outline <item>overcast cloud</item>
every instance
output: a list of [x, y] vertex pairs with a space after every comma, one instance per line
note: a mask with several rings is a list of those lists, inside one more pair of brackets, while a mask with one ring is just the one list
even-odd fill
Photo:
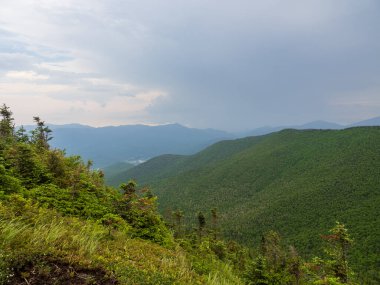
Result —
[[343, 123], [348, 123], [380, 115], [380, 0], [268, 0], [206, 1], [152, 0], [148, 1], [104, 0], [59, 1], [55, 0], [0, 0], [0, 100], [11, 107], [19, 124], [30, 124], [32, 116], [38, 115], [50, 123], [82, 123], [96, 126], [141, 123], [158, 124], [176, 122], [194, 127], [239, 130], [268, 125], [298, 124], [320, 119]]

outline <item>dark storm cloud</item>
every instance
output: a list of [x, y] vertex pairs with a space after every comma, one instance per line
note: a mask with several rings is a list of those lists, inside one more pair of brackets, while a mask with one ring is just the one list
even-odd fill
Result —
[[[301, 123], [308, 120], [322, 119], [340, 121], [354, 120], [348, 114], [334, 108], [330, 101], [354, 90], [364, 90], [370, 86], [380, 88], [380, 46], [376, 28], [380, 26], [379, 5], [376, 1], [283, 1], [268, 1], [266, 5], [256, 1], [240, 1], [239, 5], [221, 3], [212, 5], [198, 2], [187, 9], [177, 5], [153, 9], [159, 15], [152, 15], [144, 10], [141, 21], [145, 24], [145, 35], [141, 41], [142, 49], [131, 55], [121, 52], [120, 57], [125, 58], [115, 70], [118, 74], [141, 82], [164, 86], [172, 96], [151, 107], [150, 113], [156, 120], [185, 122], [199, 126], [213, 126], [231, 128], [249, 127], [253, 125], [289, 123]], [[372, 111], [362, 112], [363, 117], [377, 115]], [[147, 20], [143, 17], [153, 17]]]

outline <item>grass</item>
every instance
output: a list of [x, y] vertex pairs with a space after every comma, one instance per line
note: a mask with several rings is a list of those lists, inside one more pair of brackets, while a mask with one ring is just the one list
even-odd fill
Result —
[[[222, 266], [221, 262], [215, 261], [212, 272], [208, 275], [202, 276], [194, 271], [186, 252], [178, 246], [171, 248], [165, 248], [152, 242], [130, 238], [128, 232], [114, 231], [110, 236], [107, 228], [90, 220], [85, 221], [74, 217], [63, 217], [54, 211], [41, 208], [36, 208], [30, 204], [24, 206], [23, 216], [18, 214], [12, 207], [0, 204], [0, 251], [3, 259], [0, 265], [0, 285], [9, 282], [15, 282], [20, 279], [24, 279], [31, 284], [45, 280], [47, 272], [52, 276], [54, 266], [60, 267], [61, 272], [68, 272], [71, 267], [71, 278], [75, 278], [75, 272], [82, 272], [86, 269], [86, 274], [95, 280], [102, 280], [107, 283], [117, 279], [118, 284], [237, 284], [238, 278], [234, 275], [228, 265]], [[105, 273], [101, 276], [95, 276], [95, 271]], [[32, 266], [34, 273], [29, 273]]]

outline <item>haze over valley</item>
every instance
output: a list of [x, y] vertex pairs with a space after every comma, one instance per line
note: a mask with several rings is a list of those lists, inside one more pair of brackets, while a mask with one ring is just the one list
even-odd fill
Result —
[[[112, 126], [96, 128], [77, 124], [57, 125], [49, 125], [54, 133], [53, 138], [50, 143], [54, 147], [65, 149], [67, 153], [72, 155], [79, 154], [86, 160], [93, 160], [94, 166], [104, 168], [116, 163], [123, 162], [129, 163], [135, 165], [162, 154], [193, 154], [216, 142], [221, 140], [241, 138], [248, 136], [253, 136], [262, 135], [286, 129], [342, 129], [357, 126], [380, 126], [380, 117], [376, 117], [368, 120], [358, 122], [348, 125], [341, 125], [334, 123], [322, 121], [316, 121], [300, 125], [292, 126], [262, 127], [246, 131], [234, 132], [230, 132], [212, 129], [200, 129], [190, 128], [177, 124], [171, 124], [158, 126], [136, 125]], [[32, 129], [32, 126], [26, 126], [26, 129]]]

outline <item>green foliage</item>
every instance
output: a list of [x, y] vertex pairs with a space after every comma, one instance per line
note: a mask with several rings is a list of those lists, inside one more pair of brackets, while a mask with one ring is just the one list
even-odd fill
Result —
[[128, 213], [125, 217], [133, 229], [133, 235], [131, 236], [152, 240], [158, 243], [168, 246], [173, 243], [172, 237], [165, 224], [161, 217], [157, 215], [156, 208], [156, 197], [151, 198], [143, 197], [130, 202], [131, 207]]
[[[113, 177], [117, 176], [121, 174], [127, 170], [133, 167], [134, 167], [134, 165], [130, 163], [124, 162], [119, 162], [103, 168], [103, 170], [105, 174], [105, 181], [107, 184], [111, 184], [111, 181], [113, 181]], [[124, 179], [120, 179], [120, 183], [124, 182]]]
[[[380, 257], [378, 246], [380, 242], [380, 225], [377, 221], [380, 198], [380, 127], [360, 127], [341, 130], [287, 130], [263, 136], [220, 142], [193, 156], [163, 156], [155, 158], [123, 173], [124, 179], [131, 177], [138, 180], [142, 185], [149, 185], [160, 199], [160, 209], [163, 213], [167, 208], [173, 205], [187, 213], [206, 212], [212, 207], [222, 209], [218, 222], [224, 237], [238, 240], [251, 247], [260, 242], [260, 237], [271, 229], [280, 233], [288, 244], [294, 244], [302, 255], [310, 257], [316, 254], [322, 246], [322, 241], [318, 238], [319, 234], [337, 220], [344, 222], [351, 230], [355, 245], [348, 259], [362, 280], [368, 283], [368, 275], [373, 280], [380, 280], [378, 268]], [[182, 219], [188, 221], [192, 219], [190, 214]]]
[[261, 285], [265, 285], [270, 284], [269, 281], [269, 277], [267, 271], [266, 265], [266, 261], [262, 256], [258, 256], [254, 262], [252, 263], [245, 276], [246, 280], [248, 281], [247, 284]]
[[[177, 209], [173, 213], [174, 220], [171, 224], [177, 241], [157, 211], [157, 199], [148, 188], [139, 189], [134, 179], [120, 186], [120, 191], [104, 185], [103, 171], [91, 170], [92, 162], [84, 163], [79, 156], [66, 156], [64, 151], [51, 149], [47, 143], [51, 137], [49, 130], [39, 118], [35, 118], [37, 125], [30, 139], [22, 129], [15, 133], [10, 110], [3, 105], [1, 125], [4, 135], [0, 137], [0, 284], [243, 284], [243, 279], [248, 284], [352, 284], [353, 279], [348, 262], [350, 258], [348, 251], [352, 241], [343, 225], [338, 223], [324, 239], [327, 243], [326, 256], [304, 263], [294, 248], [286, 249], [278, 233], [274, 231], [264, 232], [258, 247], [251, 251], [235, 242], [221, 239], [219, 233], [229, 221], [237, 226], [247, 225], [239, 218], [251, 214], [259, 233], [265, 226], [265, 219], [259, 215], [268, 213], [268, 206], [260, 195], [255, 196], [257, 209], [250, 210], [244, 202], [255, 195], [242, 191], [241, 212], [230, 212], [237, 207], [229, 204], [221, 214], [205, 207], [211, 187], [224, 185], [225, 197], [232, 198], [237, 194], [232, 186], [237, 182], [231, 178], [229, 171], [235, 176], [234, 170], [229, 168], [230, 160], [241, 163], [249, 170], [255, 169], [266, 179], [272, 179], [271, 185], [277, 185], [279, 177], [288, 179], [288, 164], [283, 161], [285, 169], [279, 168], [281, 175], [268, 174], [256, 166], [250, 168], [245, 160], [252, 150], [253, 155], [272, 154], [272, 150], [261, 145], [263, 138], [256, 139], [253, 148], [249, 138], [240, 142], [237, 147], [223, 152], [223, 143], [195, 156], [182, 175], [200, 178], [197, 168], [203, 163], [213, 168], [205, 168], [201, 174], [206, 175], [207, 181], [194, 180], [192, 186], [199, 185], [205, 196], [189, 199], [191, 207], [195, 201], [201, 202], [192, 213], [199, 213], [191, 218], [198, 222], [196, 227], [186, 226], [183, 212]], [[277, 190], [264, 188], [280, 199], [272, 202], [279, 207], [273, 215], [281, 221], [279, 201], [288, 201]], [[239, 228], [239, 238], [244, 241], [244, 228]], [[259, 162], [267, 162], [272, 160], [264, 155]], [[276, 220], [271, 220], [275, 228], [282, 224]], [[288, 194], [295, 194], [282, 183]], [[377, 185], [375, 179], [370, 181], [368, 185]], [[300, 190], [292, 191], [305, 198]], [[239, 179], [249, 179], [243, 173]], [[282, 235], [288, 230], [280, 227]], [[176, 168], [186, 159], [182, 157]], [[286, 211], [295, 214], [289, 206]], [[248, 233], [252, 233], [252, 227], [248, 226]], [[169, 193], [176, 188], [167, 188]], [[190, 191], [182, 196], [183, 201]], [[224, 199], [215, 199], [222, 204]], [[261, 180], [255, 175], [252, 179]], [[261, 191], [255, 188], [256, 195]], [[242, 189], [247, 186], [242, 182]], [[234, 143], [226, 143], [231, 147]]]
[[[169, 250], [146, 241], [136, 240], [131, 239], [128, 234], [115, 229], [112, 240], [108, 238], [108, 227], [92, 221], [69, 217], [63, 217], [54, 211], [36, 207], [26, 200], [20, 201], [19, 197], [7, 202], [7, 206], [0, 204], [0, 251], [2, 256], [0, 264], [0, 284], [18, 284], [17, 281], [33, 284], [80, 284], [80, 276], [86, 276], [98, 284], [149, 284], [169, 284], [174, 281], [179, 284], [201, 284], [202, 277], [194, 273], [185, 261], [185, 257], [180, 250]], [[56, 272], [57, 268], [62, 276], [68, 278], [66, 282], [53, 281], [58, 279]]]
[[13, 124], [14, 118], [11, 116], [13, 115], [9, 108], [4, 103], [0, 108], [0, 114], [2, 118], [0, 122], [0, 137], [2, 137], [4, 139], [11, 139], [13, 135], [14, 131], [14, 122]]
[[27, 134], [26, 130], [22, 125], [16, 132], [16, 140], [20, 142], [25, 143], [29, 142], [29, 136]]
[[[248, 249], [232, 241], [226, 241], [215, 237], [212, 224], [207, 227], [206, 218], [202, 213], [198, 213], [195, 218], [198, 220], [198, 227], [191, 228], [185, 225], [182, 225], [180, 221], [183, 215], [182, 211], [178, 210], [173, 212], [173, 216], [178, 219], [172, 226], [172, 228], [175, 232], [174, 235], [181, 246], [190, 256], [192, 268], [199, 274], [209, 274], [209, 280], [213, 284], [218, 284], [216, 280], [219, 281], [219, 277], [213, 273], [216, 267], [231, 274], [231, 280], [234, 280], [234, 284], [242, 284], [242, 274], [245, 270], [250, 258]], [[178, 227], [178, 221], [181, 226], [182, 227]], [[229, 284], [226, 281], [221, 283]], [[215, 208], [212, 212], [216, 213]], [[175, 231], [179, 230], [180, 234]]]
[[[347, 230], [343, 224], [336, 222], [336, 225], [330, 230], [330, 234], [321, 236], [325, 243], [324, 249], [327, 255], [324, 259], [315, 256], [312, 261], [303, 265], [304, 279], [308, 281], [308, 284], [334, 284], [338, 285], [345, 284], [357, 284], [352, 271], [348, 263], [348, 251], [353, 241], [349, 235]], [[363, 284], [372, 284], [370, 281]]]
[[[112, 204], [112, 197], [105, 195], [98, 196], [84, 188], [83, 191], [79, 191], [68, 188], [64, 189], [60, 188], [53, 184], [45, 184], [29, 190], [24, 193], [25, 197], [31, 198], [36, 201], [41, 205], [46, 207], [55, 209], [66, 215], [98, 219], [112, 211], [110, 207]], [[101, 194], [107, 194], [106, 192]]]
[[3, 195], [8, 195], [8, 194], [20, 192], [22, 188], [20, 180], [10, 175], [9, 174], [6, 170], [4, 166], [0, 164], [0, 190]]
[[325, 250], [329, 257], [330, 257], [329, 264], [335, 276], [339, 278], [342, 283], [347, 283], [350, 271], [348, 264], [348, 251], [353, 241], [348, 234], [348, 232], [344, 225], [338, 222], [337, 222], [335, 227], [330, 230], [331, 235], [323, 236], [328, 242], [328, 246]]
[[31, 142], [35, 144], [39, 149], [46, 149], [50, 148], [48, 143], [52, 138], [50, 134], [52, 132], [49, 127], [45, 125], [45, 122], [41, 120], [37, 115], [36, 117], [32, 117], [35, 122], [37, 126], [32, 132]]
[[19, 178], [25, 188], [31, 188], [37, 185], [47, 183], [51, 181], [51, 177], [46, 167], [40, 158], [33, 146], [28, 144], [22, 143], [16, 143], [7, 146], [3, 152], [4, 161], [6, 165], [10, 168], [13, 173], [15, 177]]
[[[248, 268], [245, 274], [245, 277], [249, 284], [258, 284], [262, 285], [267, 284], [298, 284], [300, 278], [293, 278], [295, 271], [294, 264], [294, 256], [284, 250], [279, 233], [272, 231], [270, 231], [264, 235], [261, 240], [258, 251], [258, 256], [254, 259], [252, 263]], [[302, 272], [296, 272], [300, 275]]]
[[134, 194], [135, 196], [137, 184], [134, 180], [130, 180], [127, 184], [123, 183], [120, 186], [120, 188], [124, 195], [125, 195], [132, 198], [133, 196]]
[[35, 117], [37, 125], [30, 138], [21, 127], [15, 134], [10, 110], [5, 105], [1, 110], [2, 118], [0, 127], [3, 134], [0, 138], [0, 284], [170, 284], [239, 284], [239, 279], [228, 265], [214, 258], [202, 260], [197, 258], [194, 264], [201, 263], [208, 266], [207, 273], [197, 272], [194, 268], [192, 254], [186, 252], [174, 241], [172, 233], [167, 227], [157, 211], [157, 199], [149, 189], [138, 190], [136, 182], [132, 181], [122, 185], [120, 191], [104, 185], [104, 175], [102, 171], [91, 169], [91, 162], [84, 163], [79, 156], [66, 156], [64, 151], [51, 149], [48, 143], [51, 137], [50, 131], [39, 118]]
[[99, 220], [99, 221], [102, 225], [108, 228], [109, 232], [108, 232], [110, 237], [111, 235], [112, 230], [127, 231], [128, 231], [130, 227], [128, 225], [124, 219], [122, 219], [119, 215], [111, 214], [113, 213], [109, 213], [105, 215]]

